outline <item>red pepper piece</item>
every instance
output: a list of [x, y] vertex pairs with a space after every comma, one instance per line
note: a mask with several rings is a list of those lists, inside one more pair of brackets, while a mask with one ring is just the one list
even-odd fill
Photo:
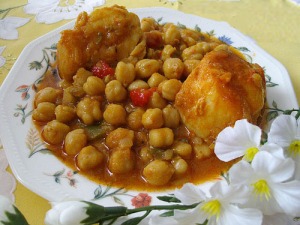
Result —
[[110, 75], [114, 75], [114, 69], [109, 66], [105, 61], [101, 60], [99, 61], [92, 67], [91, 71], [93, 74], [94, 75], [100, 78], [104, 78], [106, 76]]
[[154, 92], [155, 92], [157, 88], [152, 88], [148, 89], [138, 88], [140, 89], [135, 89], [131, 91], [130, 92], [130, 96], [132, 103], [136, 106], [143, 107], [147, 105], [150, 99], [150, 98]]

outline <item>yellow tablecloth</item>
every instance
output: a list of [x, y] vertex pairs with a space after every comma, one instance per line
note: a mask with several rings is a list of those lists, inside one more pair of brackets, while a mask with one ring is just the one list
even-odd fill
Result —
[[[251, 37], [260, 46], [282, 63], [289, 72], [299, 104], [300, 96], [300, 22], [300, 6], [298, 6], [288, 0], [221, 0], [124, 0], [107, 0], [104, 6], [110, 6], [116, 4], [122, 5], [128, 8], [153, 7], [166, 7], [176, 9], [185, 12], [220, 21], [225, 21], [245, 34]], [[0, 46], [7, 46], [2, 53], [2, 57], [6, 58], [6, 64], [0, 68], [0, 84], [2, 83], [17, 58], [25, 46], [34, 39], [70, 21], [65, 20], [52, 24], [48, 24], [37, 23], [34, 16], [25, 13], [22, 7], [28, 3], [24, 0], [17, 0], [3, 1], [0, 1], [0, 11], [5, 10], [0, 16], [0, 21], [5, 17], [17, 17], [30, 18], [30, 22], [21, 27], [17, 28], [20, 37], [16, 40], [8, 40], [0, 39]], [[19, 183], [18, 184], [14, 193], [16, 198], [16, 205], [23, 213], [31, 225], [40, 225], [44, 224], [44, 218], [46, 211], [50, 209], [50, 204], [44, 199], [35, 194]]]

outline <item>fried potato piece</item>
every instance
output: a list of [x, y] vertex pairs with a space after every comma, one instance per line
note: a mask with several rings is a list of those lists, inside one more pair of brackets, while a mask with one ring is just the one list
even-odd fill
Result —
[[62, 78], [68, 81], [72, 81], [72, 77], [81, 66], [88, 69], [100, 60], [104, 60], [111, 65], [129, 56], [131, 52], [138, 43], [142, 37], [142, 31], [140, 27], [140, 21], [137, 15], [129, 12], [123, 7], [119, 6], [113, 6], [94, 10], [89, 16], [85, 11], [78, 16], [74, 29], [62, 31], [60, 39], [57, 46], [57, 60], [59, 73]]
[[177, 95], [175, 100], [175, 104], [185, 125], [200, 138], [201, 138], [209, 145], [214, 141], [219, 132], [228, 126], [234, 125], [235, 121], [241, 119], [245, 118], [250, 122], [254, 124], [258, 124], [265, 105], [266, 91], [264, 72], [262, 68], [256, 64], [250, 64], [235, 54], [227, 50], [214, 50], [206, 55], [192, 72], [183, 84], [181, 89]]

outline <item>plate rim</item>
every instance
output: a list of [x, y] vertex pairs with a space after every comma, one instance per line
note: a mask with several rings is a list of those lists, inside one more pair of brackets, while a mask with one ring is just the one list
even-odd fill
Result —
[[[0, 129], [0, 135], [2, 144], [9, 162], [10, 167], [13, 173], [17, 180], [30, 190], [42, 197], [50, 201], [56, 201], [61, 199], [57, 199], [51, 194], [44, 190], [40, 190], [40, 189], [31, 184], [33, 177], [29, 180], [24, 179], [23, 175], [29, 172], [20, 171], [20, 170], [14, 162], [13, 156], [9, 153], [9, 149], [14, 148], [18, 148], [15, 143], [13, 138], [7, 138], [8, 135], [13, 136], [11, 132], [7, 133], [3, 131], [10, 127], [6, 118], [4, 102], [5, 92], [12, 87], [14, 80], [18, 77], [15, 72], [21, 67], [24, 62], [24, 57], [31, 53], [34, 47], [46, 41], [44, 39], [49, 39], [60, 35], [60, 32], [65, 29], [69, 28], [74, 25], [76, 20], [73, 20], [33, 40], [25, 46], [4, 80], [0, 88], [0, 119], [3, 123]], [[205, 20], [224, 25], [233, 30], [238, 34], [239, 38], [244, 40], [255, 49], [259, 50], [259, 54], [261, 54], [273, 63], [277, 65], [279, 70], [281, 74], [285, 76], [285, 85], [289, 86], [288, 91], [292, 101], [295, 107], [299, 107], [294, 89], [288, 72], [281, 62], [280, 62], [275, 58], [254, 42], [249, 39], [237, 29], [233, 27], [228, 23], [223, 21], [218, 21], [206, 18], [196, 15], [182, 12], [177, 10], [161, 7], [148, 7], [146, 8], [133, 8], [127, 10], [135, 13], [144, 13], [146, 10], [148, 14], [148, 12], [153, 10], [162, 14], [166, 12], [170, 13], [174, 13], [187, 16], [191, 16], [196, 18], [200, 20]], [[72, 198], [72, 195], [63, 191], [57, 187], [55, 191], [65, 198]]]

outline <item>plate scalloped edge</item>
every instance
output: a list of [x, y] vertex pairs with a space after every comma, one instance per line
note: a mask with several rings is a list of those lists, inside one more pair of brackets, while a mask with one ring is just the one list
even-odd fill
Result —
[[[90, 194], [83, 196], [83, 198], [90, 200], [98, 187], [98, 185], [89, 181], [85, 177], [79, 178], [81, 182], [87, 182], [88, 185], [81, 187], [75, 189], [67, 184], [57, 183], [53, 181], [53, 177], [49, 176], [43, 181], [46, 176], [38, 174], [36, 170], [40, 169], [24, 163], [24, 160], [29, 160], [24, 154], [26, 146], [24, 142], [26, 134], [22, 133], [26, 131], [24, 125], [29, 129], [30, 123], [22, 124], [13, 117], [15, 107], [14, 96], [16, 96], [15, 89], [25, 81], [32, 71], [26, 70], [24, 67], [28, 65], [27, 63], [39, 56], [33, 53], [52, 42], [58, 41], [60, 31], [70, 28], [74, 25], [73, 21], [54, 30], [31, 42], [26, 46], [15, 63], [2, 85], [0, 92], [0, 120], [1, 124], [0, 133], [5, 151], [12, 170], [17, 179], [29, 189], [50, 201], [58, 201], [63, 199], [78, 198], [82, 197], [80, 192], [88, 189]], [[272, 88], [271, 97], [275, 96], [283, 106], [298, 107], [297, 99], [293, 90], [292, 84], [287, 72], [283, 65], [240, 32], [225, 22], [221, 22], [212, 20], [166, 8], [138, 8], [128, 10], [138, 14], [140, 18], [151, 16], [157, 19], [161, 17], [164, 21], [177, 22], [180, 17], [180, 23], [192, 28], [201, 23], [201, 29], [205, 26], [206, 31], [217, 28], [217, 34], [228, 34], [232, 35], [234, 43], [240, 42], [241, 46], [247, 46], [253, 54], [254, 62], [263, 62], [271, 66], [266, 66], [266, 71], [270, 70], [273, 76], [270, 77], [285, 88], [279, 87]], [[51, 164], [49, 162], [49, 167], [45, 166], [48, 172], [56, 172], [50, 167], [54, 165], [57, 166], [57, 163]], [[211, 182], [201, 185], [205, 190], [210, 186]], [[115, 202], [101, 199], [105, 204], [113, 204]], [[57, 168], [63, 168], [68, 169], [63, 164]], [[288, 101], [282, 101], [287, 95]], [[41, 160], [45, 160], [45, 157], [39, 156]], [[154, 196], [158, 193], [148, 193]], [[20, 77], [20, 73], [25, 77]], [[27, 79], [32, 80], [32, 76]], [[29, 102], [28, 107], [32, 107]], [[50, 157], [53, 162], [54, 157]], [[87, 187], [90, 183], [92, 187]], [[210, 27], [212, 23], [214, 27]], [[76, 177], [80, 177], [77, 173]], [[58, 162], [59, 165], [63, 163]], [[135, 194], [137, 192], [131, 191]]]

